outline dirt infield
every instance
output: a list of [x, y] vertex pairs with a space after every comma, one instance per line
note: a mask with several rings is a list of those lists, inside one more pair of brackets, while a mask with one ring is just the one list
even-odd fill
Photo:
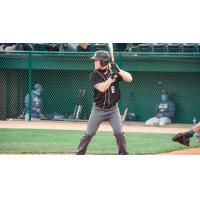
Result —
[[[9, 119], [11, 120], [4, 121], [0, 121], [0, 128], [15, 128], [20, 129], [18, 128], [29, 129], [46, 129], [67, 130], [82, 130], [84, 131], [87, 127], [87, 121], [49, 121], [45, 120], [37, 121], [30, 121], [32, 122], [21, 120], [17, 120]], [[158, 133], [168, 133], [175, 134], [179, 132], [183, 132], [187, 130], [192, 127], [192, 124], [176, 124], [170, 125], [163, 127], [148, 127], [143, 124], [145, 123], [133, 122], [124, 122], [123, 125], [124, 130], [126, 133], [131, 132], [137, 132]], [[189, 149], [178, 151], [163, 154], [166, 155], [200, 155], [200, 148], [192, 148], [194, 149]], [[100, 125], [99, 130], [100, 131], [112, 131], [112, 129], [110, 125], [106, 122], [105, 122]]]
[[188, 149], [177, 151], [175, 151], [163, 154], [164, 155], [200, 155], [200, 148], [190, 148], [192, 149]]
[[[4, 121], [0, 121], [0, 128], [17, 128], [42, 129], [46, 129], [67, 130], [85, 130], [87, 127], [87, 121], [50, 121], [46, 120], [36, 121], [30, 121], [32, 122], [21, 120], [17, 120], [9, 119], [11, 120]], [[171, 125], [164, 127], [148, 127], [143, 124], [145, 123], [133, 122], [125, 122], [124, 121], [123, 126], [125, 132], [138, 132], [167, 133], [176, 133], [185, 131], [192, 127], [190, 126], [192, 125]], [[112, 129], [109, 123], [105, 122], [100, 125], [99, 130], [100, 131], [112, 131]]]

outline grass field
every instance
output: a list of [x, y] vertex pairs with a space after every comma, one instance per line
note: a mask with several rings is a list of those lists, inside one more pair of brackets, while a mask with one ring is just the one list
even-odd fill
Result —
[[[46, 154], [50, 153], [63, 154], [72, 154], [76, 152], [80, 139], [83, 135], [83, 131], [49, 130], [27, 129], [0, 129], [0, 154]], [[136, 155], [158, 154], [162, 153], [189, 148], [184, 146], [177, 143], [171, 142], [172, 134], [154, 133], [126, 133], [127, 147], [129, 154]], [[94, 136], [88, 148], [87, 154], [108, 155], [113, 155], [117, 154], [117, 147], [115, 138], [111, 132], [97, 132], [96, 136]], [[194, 136], [191, 140], [190, 148], [195, 147], [199, 147], [198, 142]]]

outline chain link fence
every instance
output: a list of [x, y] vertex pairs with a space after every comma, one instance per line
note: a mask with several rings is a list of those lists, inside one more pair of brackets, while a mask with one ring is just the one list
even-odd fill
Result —
[[[44, 119], [53, 120], [87, 120], [89, 116], [92, 106], [93, 89], [89, 82], [89, 75], [94, 69], [93, 63], [89, 59], [95, 52], [37, 52], [33, 51], [29, 52], [24, 52], [16, 51], [14, 52], [0, 52], [0, 119], [5, 120], [11, 118], [23, 118], [25, 96], [33, 90], [35, 83], [40, 83], [44, 89], [41, 95], [43, 106]], [[168, 90], [172, 99], [176, 105], [176, 114], [173, 123], [191, 123], [194, 116], [200, 121], [200, 113], [198, 109], [200, 106], [200, 96], [199, 98], [200, 89], [199, 85], [200, 81], [200, 54], [197, 52], [180, 53], [152, 52], [141, 52], [133, 51], [131, 52], [116, 52], [115, 57], [117, 64], [123, 69], [130, 72], [134, 76], [134, 81], [128, 84], [120, 83], [122, 96], [118, 106], [122, 115], [127, 107], [128, 113], [126, 120], [138, 121], [143, 122], [154, 115], [156, 105], [160, 100], [160, 92], [164, 89]]]

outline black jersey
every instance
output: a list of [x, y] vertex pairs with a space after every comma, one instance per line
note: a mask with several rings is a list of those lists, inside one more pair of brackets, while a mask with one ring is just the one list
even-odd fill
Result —
[[99, 83], [104, 82], [110, 77], [110, 73], [105, 74], [100, 71], [96, 70], [90, 74], [89, 78], [94, 90], [94, 94], [93, 99], [96, 104], [96, 106], [103, 108], [109, 108], [113, 107], [117, 103], [120, 98], [120, 96], [119, 81], [123, 80], [121, 76], [118, 75], [118, 77], [115, 82], [112, 83], [109, 88], [105, 92], [101, 92], [95, 88], [95, 85]]

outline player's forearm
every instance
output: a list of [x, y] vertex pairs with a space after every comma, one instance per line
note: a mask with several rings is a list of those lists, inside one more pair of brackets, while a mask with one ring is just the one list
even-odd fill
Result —
[[118, 73], [123, 79], [125, 82], [131, 82], [133, 79], [132, 75], [128, 72], [125, 71], [121, 69], [120, 70]]
[[200, 132], [200, 122], [196, 124], [192, 129], [194, 132]]
[[108, 78], [105, 82], [99, 83], [95, 85], [95, 88], [101, 92], [105, 92], [115, 80], [116, 79], [112, 79], [110, 76], [110, 78]]

